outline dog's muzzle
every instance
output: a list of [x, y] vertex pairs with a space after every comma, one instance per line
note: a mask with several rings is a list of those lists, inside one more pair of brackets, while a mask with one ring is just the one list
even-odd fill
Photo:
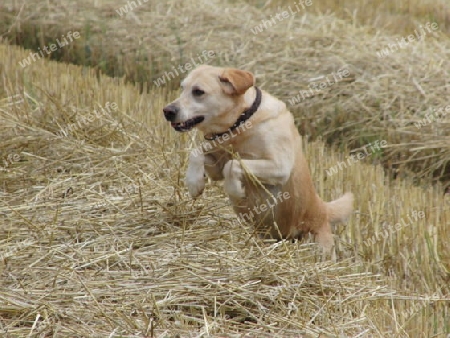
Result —
[[164, 115], [167, 121], [171, 122], [171, 125], [176, 131], [181, 132], [185, 132], [190, 130], [195, 126], [200, 123], [204, 120], [204, 116], [197, 116], [193, 118], [187, 120], [183, 122], [174, 122], [176, 119], [179, 112], [179, 108], [176, 106], [172, 104], [169, 105], [163, 108]]

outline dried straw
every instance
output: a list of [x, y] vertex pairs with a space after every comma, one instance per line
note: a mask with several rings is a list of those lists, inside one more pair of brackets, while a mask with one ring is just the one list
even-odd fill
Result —
[[[325, 87], [321, 92], [290, 107], [295, 114], [302, 133], [315, 138], [320, 135], [327, 140], [355, 148], [375, 140], [387, 140], [389, 145], [381, 154], [385, 166], [392, 176], [407, 176], [412, 169], [419, 177], [448, 179], [450, 174], [450, 153], [449, 114], [437, 121], [442, 114], [432, 115], [432, 122], [418, 129], [415, 124], [427, 117], [427, 113], [450, 105], [448, 98], [449, 61], [448, 52], [450, 45], [447, 31], [450, 8], [443, 1], [420, 20], [412, 16], [405, 20], [422, 34], [420, 26], [435, 22], [430, 17], [439, 18], [437, 24], [442, 28], [435, 31], [427, 29], [421, 41], [410, 42], [405, 48], [398, 47], [398, 41], [402, 38], [415, 33], [413, 29], [395, 35], [388, 33], [375, 23], [370, 27], [342, 20], [331, 14], [316, 14], [321, 4], [298, 10], [289, 2], [277, 7], [266, 4], [262, 9], [242, 2], [230, 4], [217, 1], [186, 2], [172, 1], [148, 1], [123, 16], [118, 15], [120, 8], [127, 5], [126, 1], [61, 1], [56, 4], [40, 0], [22, 2], [7, 0], [0, 6], [0, 22], [4, 23], [5, 37], [25, 46], [45, 46], [70, 30], [80, 32], [81, 39], [54, 54], [58, 59], [91, 66], [108, 74], [125, 77], [143, 84], [140, 89], [154, 86], [153, 81], [194, 59], [204, 51], [213, 50], [217, 56], [206, 61], [210, 64], [241, 67], [256, 73], [258, 84], [287, 102], [297, 96], [300, 90], [307, 90], [312, 79], [329, 77], [343, 67], [349, 70], [354, 81], [345, 81]], [[298, 12], [255, 35], [251, 30], [290, 6]], [[388, 56], [381, 58], [376, 55], [390, 44], [397, 45]], [[178, 78], [165, 84], [169, 88], [178, 88]], [[392, 8], [404, 8], [404, 2], [392, 4]], [[386, 4], [380, 3], [379, 8], [385, 8]], [[423, 8], [423, 4], [416, 4], [417, 8]]]
[[[359, 162], [329, 177], [325, 171], [343, 159], [319, 142], [307, 143], [305, 149], [319, 194], [329, 201], [348, 189], [357, 195], [357, 210], [348, 225], [336, 228], [339, 262], [320, 261], [313, 243], [265, 242], [252, 236], [252, 229], [237, 222], [220, 185], [211, 183], [198, 201], [189, 200], [183, 183], [187, 154], [200, 140], [193, 134], [176, 134], [164, 121], [160, 109], [178, 94], [161, 88], [144, 93], [121, 80], [98, 76], [93, 71], [70, 65], [42, 60], [22, 70], [18, 64], [29, 52], [0, 44], [3, 86], [1, 97], [20, 98], [14, 105], [5, 98], [0, 105], [0, 158], [11, 162], [0, 171], [0, 330], [5, 337], [228, 337], [396, 336], [405, 337], [421, 332], [426, 336], [448, 334], [450, 209], [439, 188], [419, 189], [404, 181], [388, 186], [381, 167]], [[419, 209], [427, 216], [370, 246], [363, 244], [386, 224], [398, 222]], [[88, 117], [98, 106], [105, 107], [108, 102], [117, 104], [118, 109], [87, 123]], [[75, 123], [82, 127], [70, 128]]]

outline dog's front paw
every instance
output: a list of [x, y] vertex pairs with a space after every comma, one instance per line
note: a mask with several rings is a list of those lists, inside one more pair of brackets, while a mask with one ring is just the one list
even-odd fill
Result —
[[202, 177], [194, 177], [187, 175], [185, 181], [185, 183], [188, 189], [189, 193], [192, 198], [196, 198], [201, 195], [205, 187], [205, 179], [203, 175], [200, 176]]
[[225, 178], [224, 187], [225, 192], [233, 199], [241, 199], [245, 197], [245, 190], [242, 185], [242, 180], [243, 174], [241, 166], [238, 161], [234, 160], [229, 160], [225, 165], [223, 170], [223, 174]]
[[188, 168], [186, 173], [185, 184], [187, 186], [189, 193], [192, 198], [195, 198], [202, 194], [205, 187], [205, 180], [204, 173], [205, 175], [204, 164], [204, 154], [199, 154], [191, 153], [189, 160]]

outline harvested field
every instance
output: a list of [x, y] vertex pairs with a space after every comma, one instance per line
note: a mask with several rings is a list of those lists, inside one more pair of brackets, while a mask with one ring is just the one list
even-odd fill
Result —
[[[49, 2], [33, 0], [34, 7], [10, 0], [0, 4], [0, 17], [11, 26], [1, 28], [4, 37], [18, 37], [21, 43], [35, 38], [22, 35], [40, 31], [42, 47], [78, 28], [82, 37], [61, 51], [60, 60], [85, 65], [81, 66], [41, 59], [21, 68], [20, 64], [31, 52], [4, 42], [0, 46], [0, 331], [3, 337], [439, 337], [450, 335], [450, 194], [445, 194], [449, 155], [449, 116], [417, 129], [414, 125], [427, 108], [448, 105], [449, 38], [445, 30], [432, 33], [424, 41], [390, 54], [382, 64], [374, 51], [396, 38], [388, 32], [375, 34], [371, 25], [356, 27], [334, 15], [299, 14], [254, 36], [249, 30], [276, 11], [273, 7], [259, 8], [258, 4], [212, 3], [194, 7], [185, 2], [150, 2], [122, 19], [114, 11], [124, 4], [116, 1], [80, 2], [51, 7]], [[347, 224], [336, 227], [338, 262], [322, 261], [313, 242], [270, 242], [256, 238], [249, 227], [238, 222], [219, 183], [210, 183], [201, 199], [191, 201], [183, 184], [188, 152], [202, 141], [200, 134], [175, 134], [163, 119], [162, 107], [178, 95], [176, 79], [163, 86], [152, 85], [153, 80], [203, 50], [215, 50], [218, 56], [207, 63], [240, 66], [255, 72], [260, 86], [287, 101], [313, 78], [351, 64], [352, 81], [343, 81], [293, 107], [300, 129], [309, 136], [305, 150], [318, 193], [327, 201], [350, 189], [356, 196], [356, 211]], [[349, 152], [362, 151], [354, 146], [385, 140], [389, 146], [357, 162], [347, 162]], [[319, 138], [342, 141], [340, 152], [325, 145]], [[119, 72], [114, 79], [97, 71], [101, 64]], [[81, 55], [89, 44], [93, 63], [83, 64]], [[398, 170], [396, 181], [384, 169], [390, 165]], [[135, 60], [137, 45], [148, 59]], [[85, 35], [87, 19], [90, 23], [90, 36]], [[434, 175], [442, 180], [429, 184]], [[242, 23], [233, 23], [239, 13]]]
[[[259, 84], [285, 101], [297, 117], [299, 127], [302, 133], [314, 139], [320, 136], [330, 143], [343, 143], [352, 148], [359, 147], [377, 138], [387, 140], [390, 145], [381, 152], [383, 163], [390, 176], [407, 176], [411, 170], [419, 178], [450, 179], [450, 124], [449, 115], [434, 112], [449, 105], [450, 51], [449, 37], [450, 17], [450, 6], [437, 0], [428, 5], [414, 0], [398, 1], [399, 6], [374, 5], [349, 3], [354, 9], [350, 22], [330, 13], [330, 4], [314, 5], [297, 8], [287, 1], [261, 7], [261, 3], [255, 1], [256, 7], [247, 3], [228, 3], [203, 1], [194, 6], [188, 2], [166, 1], [148, 1], [125, 13], [126, 1], [95, 1], [83, 0], [53, 4], [47, 1], [33, 0], [24, 5], [19, 1], [7, 0], [0, 7], [0, 22], [4, 22], [4, 37], [26, 47], [42, 48], [71, 31], [78, 31], [81, 37], [66, 48], [59, 49], [50, 56], [63, 61], [90, 66], [111, 76], [121, 76], [141, 84], [141, 90], [155, 85], [176, 89], [183, 74], [177, 67], [193, 61], [198, 62], [203, 51], [213, 50], [216, 56], [206, 59], [207, 64], [242, 67], [255, 73]], [[275, 20], [263, 27], [262, 22], [290, 7], [294, 13], [282, 21]], [[328, 83], [338, 71], [345, 69], [350, 74], [332, 86]], [[366, 25], [358, 24], [358, 17], [365, 23], [367, 13], [373, 13], [372, 18], [376, 21]], [[336, 11], [348, 19], [350, 11], [336, 6]], [[413, 42], [400, 43], [401, 39], [413, 35]], [[319, 87], [302, 96], [300, 91], [308, 91], [314, 83]], [[430, 28], [433, 22], [438, 29]]]

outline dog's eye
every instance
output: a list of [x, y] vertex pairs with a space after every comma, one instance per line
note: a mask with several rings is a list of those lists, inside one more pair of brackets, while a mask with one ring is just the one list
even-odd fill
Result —
[[203, 90], [196, 88], [192, 90], [193, 97], [194, 96], [200, 96], [204, 94], [205, 92]]

